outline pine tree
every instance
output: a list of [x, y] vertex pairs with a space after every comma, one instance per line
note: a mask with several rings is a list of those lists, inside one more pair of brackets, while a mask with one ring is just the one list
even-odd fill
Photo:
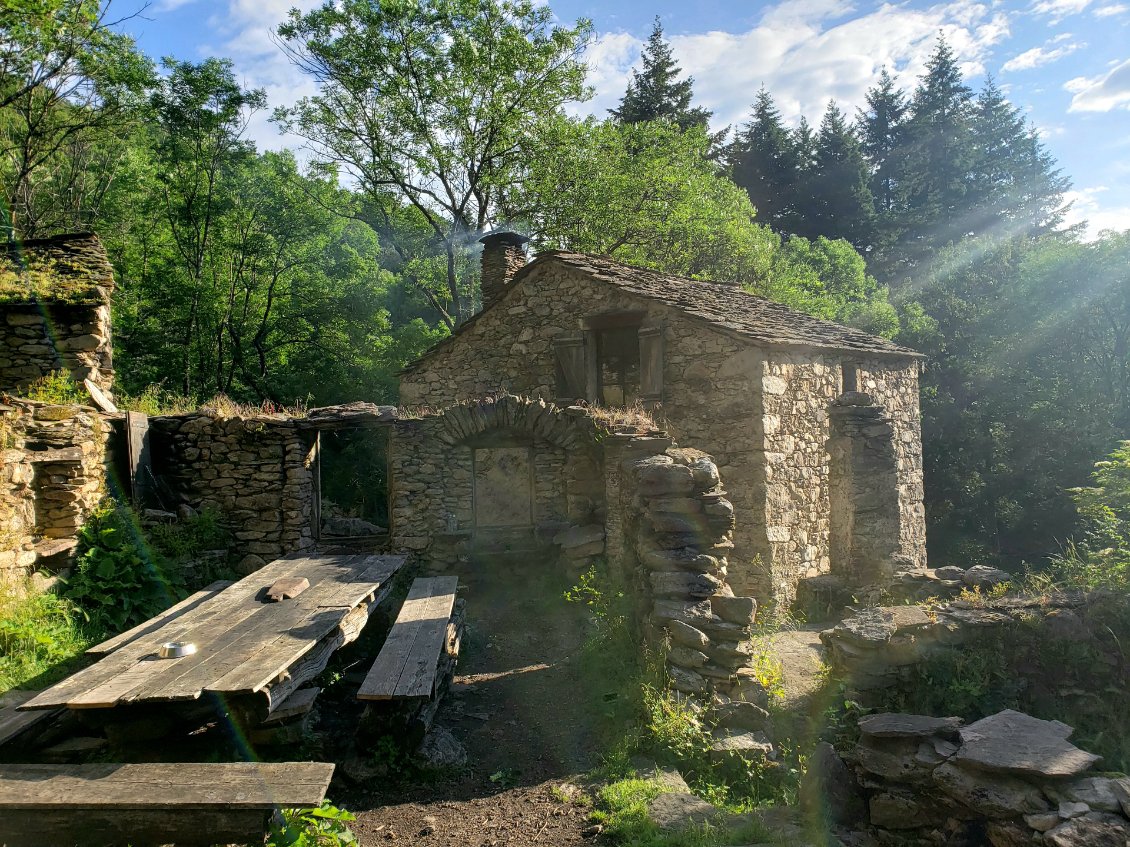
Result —
[[971, 121], [972, 157], [969, 206], [971, 231], [979, 233], [990, 231], [1005, 237], [1016, 235], [1033, 235], [1050, 230], [1062, 223], [1064, 209], [1063, 194], [1070, 186], [1069, 180], [1063, 176], [1031, 127], [1017, 108], [1007, 101], [993, 79], [989, 77], [976, 101]]
[[823, 117], [815, 146], [815, 154], [808, 183], [814, 203], [809, 216], [815, 218], [816, 233], [832, 239], [843, 237], [863, 252], [871, 246], [873, 236], [874, 202], [869, 185], [869, 167], [856, 134], [834, 101], [830, 101]]
[[896, 87], [894, 79], [884, 67], [878, 83], [866, 93], [867, 110], [860, 112], [857, 120], [860, 132], [862, 149], [872, 168], [870, 187], [875, 201], [877, 212], [881, 217], [895, 212], [897, 205], [896, 197], [901, 183], [904, 131], [908, 105], [905, 93]]
[[793, 231], [788, 228], [796, 211], [795, 196], [800, 180], [800, 154], [796, 136], [785, 127], [770, 94], [764, 87], [758, 93], [751, 119], [739, 132], [737, 137], [726, 152], [733, 180], [747, 192], [758, 213], [760, 220], [778, 231]]
[[626, 124], [658, 120], [672, 121], [684, 130], [696, 127], [707, 129], [713, 113], [700, 107], [692, 107], [693, 91], [693, 78], [679, 79], [681, 70], [674, 60], [670, 44], [664, 39], [662, 25], [657, 15], [650, 36], [641, 56], [643, 65], [642, 70], [634, 70], [619, 108], [608, 110], [619, 121]]
[[965, 85], [954, 54], [944, 38], [940, 37], [910, 104], [906, 132], [905, 216], [907, 226], [900, 239], [900, 250], [911, 265], [918, 263], [940, 248], [960, 240], [970, 232], [966, 215], [972, 148], [971, 125], [973, 106], [973, 92]]

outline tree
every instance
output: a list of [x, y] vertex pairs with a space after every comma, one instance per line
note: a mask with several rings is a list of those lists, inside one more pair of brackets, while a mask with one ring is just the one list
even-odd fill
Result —
[[627, 124], [660, 120], [671, 121], [684, 130], [694, 128], [707, 129], [713, 113], [700, 107], [692, 108], [693, 90], [693, 78], [679, 79], [681, 70], [674, 60], [670, 44], [664, 39], [660, 17], [656, 16], [651, 34], [641, 56], [643, 70], [633, 70], [631, 79], [618, 108], [608, 110], [619, 121]]
[[797, 142], [785, 126], [769, 92], [763, 87], [758, 93], [751, 120], [740, 129], [727, 154], [731, 175], [735, 183], [746, 191], [762, 220], [777, 231], [788, 231], [788, 225], [795, 212], [793, 200], [797, 186], [800, 166]]
[[120, 21], [109, 20], [109, 4], [98, 0], [18, 0], [0, 8], [0, 136], [0, 180], [9, 220], [1, 227], [11, 235], [35, 237], [89, 222], [92, 198], [106, 188], [107, 173], [98, 180], [75, 179], [77, 171], [97, 134], [119, 132], [133, 118], [152, 77], [152, 64], [135, 50], [131, 39], [112, 30]]
[[830, 101], [824, 115], [816, 141], [814, 159], [806, 181], [806, 196], [810, 196], [812, 205], [805, 215], [815, 233], [833, 239], [844, 238], [860, 251], [866, 251], [873, 243], [874, 202], [869, 186], [869, 169], [858, 139], [834, 101]]
[[366, 0], [342, 0], [304, 14], [294, 9], [278, 32], [287, 54], [319, 84], [319, 93], [275, 114], [283, 128], [304, 138], [323, 165], [344, 169], [359, 185], [375, 211], [389, 221], [406, 203], [431, 232], [431, 249], [445, 260], [442, 289], [417, 282], [447, 327], [453, 327], [473, 313], [472, 274], [459, 272], [467, 245], [494, 220], [500, 194], [512, 183], [535, 124], [557, 112], [563, 103], [586, 96], [580, 53], [592, 27], [583, 19], [572, 28], [551, 25], [552, 10], [531, 0], [425, 0], [376, 4]]
[[527, 172], [507, 198], [513, 217], [528, 221], [535, 242], [541, 246], [573, 249], [609, 255], [624, 262], [682, 276], [739, 282], [752, 291], [828, 319], [846, 319], [889, 334], [898, 326], [885, 295], [866, 274], [863, 259], [844, 241], [784, 239], [758, 223], [747, 195], [724, 178], [710, 158], [709, 139], [703, 130], [682, 131], [666, 121], [631, 124], [559, 118], [542, 130], [529, 156]]
[[[194, 377], [207, 370], [205, 352], [218, 337], [218, 319], [214, 316], [216, 280], [210, 276], [221, 220], [234, 199], [226, 184], [254, 154], [253, 145], [241, 139], [251, 116], [267, 104], [263, 91], [244, 91], [236, 82], [230, 60], [209, 59], [199, 64], [164, 60], [168, 73], [152, 96], [152, 107], [161, 130], [154, 154], [159, 169], [160, 207], [179, 258], [177, 269], [181, 284], [166, 292], [169, 298], [184, 301], [178, 334], [181, 347], [181, 390], [187, 395], [194, 390]], [[201, 337], [206, 326], [210, 329], [212, 339]], [[223, 378], [216, 376], [217, 390], [222, 390]]]
[[910, 104], [906, 126], [905, 183], [904, 187], [906, 227], [901, 236], [899, 250], [910, 264], [926, 261], [935, 250], [960, 240], [972, 231], [966, 214], [972, 147], [971, 138], [972, 92], [964, 83], [954, 54], [944, 38], [940, 38]]

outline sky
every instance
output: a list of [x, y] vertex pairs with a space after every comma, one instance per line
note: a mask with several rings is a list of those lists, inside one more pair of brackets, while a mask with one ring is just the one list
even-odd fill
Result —
[[[714, 128], [743, 124], [761, 85], [770, 92], [787, 122], [794, 125], [803, 115], [816, 127], [829, 99], [851, 114], [864, 104], [864, 95], [884, 67], [910, 92], [942, 33], [960, 60], [968, 84], [978, 91], [988, 74], [1026, 115], [1073, 184], [1071, 222], [1086, 222], [1090, 238], [1103, 229], [1130, 230], [1130, 0], [1019, 0], [880, 3], [839, 0], [787, 0], [775, 3], [727, 0], [663, 0], [591, 3], [586, 0], [551, 0], [552, 12], [566, 24], [582, 17], [592, 20], [596, 33], [586, 55], [594, 97], [574, 110], [602, 115], [617, 104], [657, 15], [685, 73], [694, 77], [695, 103], [714, 111]], [[229, 57], [244, 86], [265, 88], [272, 108], [316, 92], [313, 85], [283, 55], [270, 36], [291, 7], [312, 8], [322, 0], [154, 0], [141, 14], [122, 25], [149, 55], [198, 61], [209, 56]], [[248, 130], [261, 148], [297, 147], [297, 141], [279, 135], [264, 112], [256, 116]], [[119, 0], [115, 8], [124, 9], [129, 0]]]

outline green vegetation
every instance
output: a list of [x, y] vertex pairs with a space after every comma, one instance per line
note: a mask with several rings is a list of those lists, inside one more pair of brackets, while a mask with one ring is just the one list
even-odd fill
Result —
[[50, 593], [44, 594], [30, 586], [14, 586], [0, 593], [0, 693], [34, 681], [39, 685], [45, 685], [64, 677], [71, 668], [71, 663], [96, 641], [71, 603]]
[[319, 808], [291, 809], [282, 809], [282, 822], [272, 822], [266, 842], [267, 847], [347, 847], [360, 844], [348, 827], [348, 822], [355, 820], [355, 816], [346, 810], [333, 806], [327, 799]]
[[81, 404], [89, 405], [90, 397], [84, 387], [78, 385], [66, 371], [58, 370], [32, 381], [20, 394], [30, 400], [58, 405]]
[[679, 832], [664, 832], [650, 819], [647, 809], [648, 803], [666, 790], [659, 782], [631, 776], [610, 782], [599, 790], [592, 819], [604, 827], [604, 834], [612, 843], [626, 847], [713, 847], [717, 845], [738, 845], [754, 843], [779, 843], [765, 826], [755, 819], [744, 820], [735, 824], [725, 822], [726, 813], [720, 810], [717, 824], [708, 823]]

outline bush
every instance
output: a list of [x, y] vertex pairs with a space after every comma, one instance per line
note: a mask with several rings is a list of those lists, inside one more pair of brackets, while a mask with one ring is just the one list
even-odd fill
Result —
[[29, 400], [59, 405], [82, 404], [90, 404], [90, 398], [84, 387], [77, 384], [67, 372], [59, 370], [53, 372], [34, 381], [22, 392], [22, 396]]
[[67, 581], [63, 596], [75, 603], [94, 631], [113, 633], [124, 631], [156, 615], [186, 595], [182, 576], [155, 547], [147, 543], [130, 510], [123, 506], [107, 506], [94, 513], [79, 532], [79, 553], [72, 576]]
[[1130, 441], [1123, 441], [1105, 460], [1098, 462], [1092, 475], [1093, 486], [1075, 489], [1071, 491], [1084, 529], [1082, 540], [1067, 544], [1062, 554], [1052, 560], [1053, 568], [1061, 580], [1074, 587], [1085, 588], [1103, 587], [1121, 590], [1130, 589]]

